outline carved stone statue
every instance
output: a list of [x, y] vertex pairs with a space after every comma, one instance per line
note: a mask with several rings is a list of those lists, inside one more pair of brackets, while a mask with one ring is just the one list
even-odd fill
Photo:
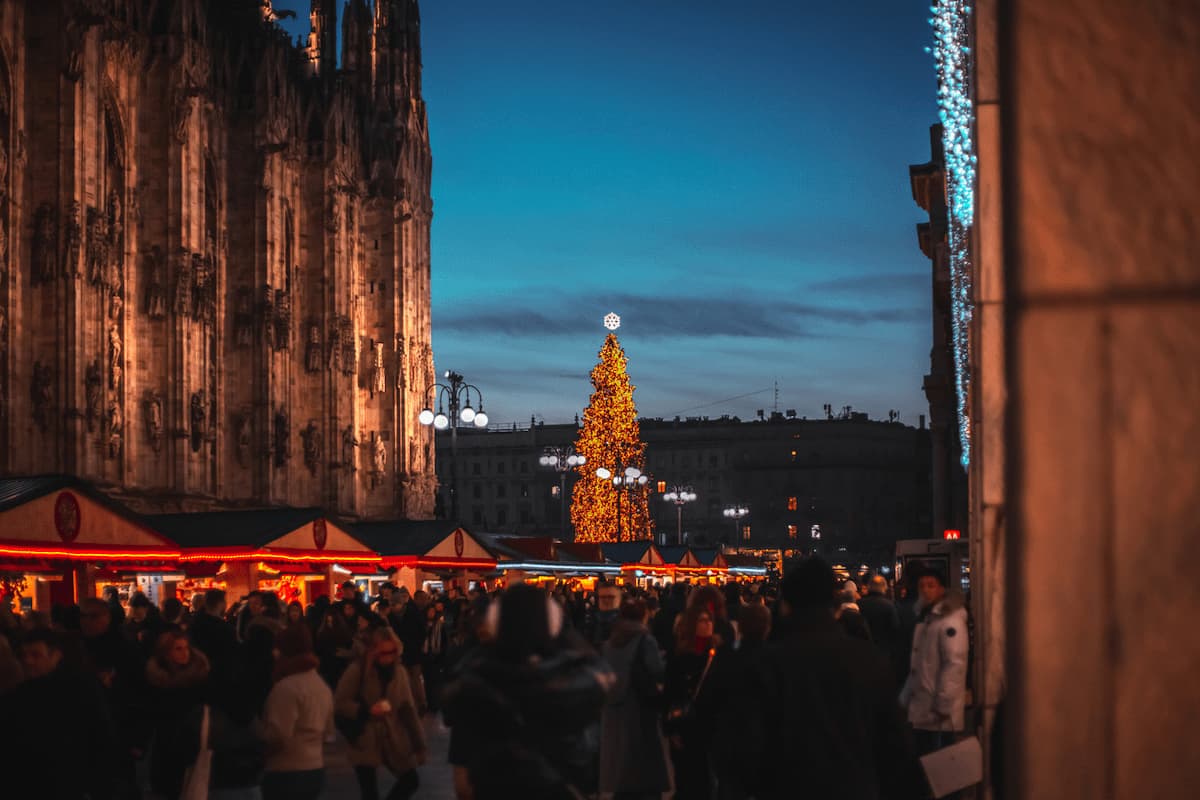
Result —
[[108, 457], [114, 459], [120, 456], [122, 445], [122, 409], [118, 402], [114, 401], [108, 407]]
[[373, 487], [379, 485], [383, 480], [386, 474], [387, 458], [387, 450], [386, 443], [378, 432], [372, 434], [372, 481]]
[[322, 447], [321, 434], [315, 420], [310, 420], [308, 424], [301, 432], [303, 443], [304, 461], [311, 474], [316, 475], [320, 464]]
[[336, 195], [331, 195], [328, 202], [326, 212], [326, 230], [332, 233], [336, 233], [340, 228], [341, 223], [338, 202]]
[[81, 206], [77, 200], [71, 202], [64, 225], [64, 243], [62, 273], [65, 278], [77, 277], [80, 273], [80, 262], [82, 242]]
[[151, 319], [162, 319], [166, 317], [167, 311], [166, 282], [166, 267], [164, 255], [159, 245], [153, 245], [146, 257], [147, 273], [146, 312]]
[[108, 203], [108, 230], [110, 242], [118, 260], [122, 239], [123, 226], [122, 206], [119, 193], [115, 187], [109, 192]]
[[291, 308], [291, 301], [290, 294], [284, 289], [275, 290], [274, 303], [275, 308], [274, 325], [274, 349], [279, 350], [288, 350], [290, 342]]
[[384, 344], [381, 342], [373, 342], [373, 350], [371, 374], [371, 389], [372, 395], [385, 393], [386, 388], [386, 368], [384, 360]]
[[88, 432], [93, 432], [103, 412], [103, 381], [101, 368], [98, 360], [94, 360], [86, 369], [85, 378], [85, 400], [86, 404], [85, 415]]
[[123, 344], [119, 327], [115, 321], [109, 324], [108, 333], [110, 367], [109, 380], [110, 388], [115, 390], [120, 387], [122, 376], [121, 358], [123, 349]]
[[268, 348], [274, 348], [275, 321], [275, 290], [268, 284], [264, 285], [259, 312], [260, 316], [259, 320], [264, 342]]
[[329, 369], [334, 372], [340, 371], [342, 367], [342, 361], [343, 349], [341, 343], [341, 335], [342, 331], [340, 323], [340, 318], [335, 317], [330, 330], [329, 341]]
[[320, 327], [318, 322], [310, 320], [307, 325], [307, 340], [305, 358], [305, 367], [307, 372], [315, 373], [320, 371], [323, 351], [321, 340]]
[[191, 394], [189, 409], [190, 429], [190, 442], [193, 452], [199, 452], [206, 433], [207, 412], [205, 406], [203, 391]]
[[192, 292], [192, 303], [191, 314], [194, 320], [202, 321], [206, 319], [206, 299], [210, 289], [211, 278], [205, 258], [200, 253], [192, 253], [191, 257], [193, 281]]
[[162, 396], [158, 391], [150, 390], [146, 395], [144, 406], [145, 410], [147, 435], [151, 443], [153, 451], [157, 453], [161, 451], [164, 427], [163, 420], [163, 403]]
[[180, 248], [176, 254], [177, 273], [175, 286], [174, 309], [177, 316], [184, 316], [189, 313], [192, 301], [192, 283], [193, 279], [191, 274], [192, 262], [190, 254], [186, 249]]
[[247, 468], [250, 464], [250, 459], [252, 442], [251, 427], [251, 410], [246, 410], [234, 416], [234, 435], [237, 460], [240, 466]]
[[88, 281], [93, 285], [101, 285], [105, 282], [108, 259], [108, 244], [105, 218], [100, 210], [89, 206], [87, 210], [87, 233], [86, 256]]
[[254, 321], [252, 291], [247, 287], [240, 287], [236, 293], [234, 303], [234, 341], [238, 348], [249, 348], [253, 346], [253, 335]]
[[341, 460], [342, 466], [352, 472], [356, 471], [356, 451], [359, 444], [353, 424], [346, 426], [342, 433], [342, 447]]
[[55, 277], [57, 224], [55, 207], [49, 203], [43, 203], [35, 212], [35, 230], [32, 248], [32, 280], [34, 285], [53, 282]]
[[276, 467], [285, 467], [290, 458], [290, 423], [288, 413], [282, 408], [274, 414], [273, 431], [273, 439], [274, 461]]
[[39, 360], [34, 363], [31, 379], [31, 400], [32, 414], [36, 424], [43, 433], [47, 430], [52, 412], [53, 398], [53, 371], [51, 365], [45, 365]]

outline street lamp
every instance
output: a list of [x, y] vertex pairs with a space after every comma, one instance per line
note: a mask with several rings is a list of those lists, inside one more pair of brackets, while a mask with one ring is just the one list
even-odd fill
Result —
[[729, 506], [723, 510], [723, 515], [727, 518], [733, 520], [735, 531], [735, 541], [741, 538], [740, 521], [751, 512], [747, 507], [741, 505]]
[[576, 453], [573, 447], [550, 446], [544, 449], [538, 461], [541, 466], [554, 469], [558, 472], [560, 480], [559, 494], [560, 506], [560, 537], [565, 539], [566, 521], [565, 482], [567, 473], [572, 470], [586, 463], [586, 457]]
[[[449, 370], [443, 375], [450, 383], [436, 382], [425, 390], [427, 406], [418, 414], [418, 421], [423, 425], [432, 425], [438, 432], [449, 428], [451, 432], [451, 458], [450, 462], [451, 480], [450, 493], [451, 519], [458, 522], [457, 491], [457, 432], [460, 422], [470, 424], [477, 428], [486, 428], [489, 416], [484, 412], [481, 393], [474, 385], [466, 383], [462, 375]], [[437, 396], [437, 413], [431, 408], [434, 392]], [[473, 391], [478, 409], [470, 405]]]
[[622, 530], [622, 519], [621, 500], [623, 492], [634, 487], [646, 485], [649, 479], [638, 467], [630, 465], [624, 465], [619, 458], [614, 468], [600, 467], [595, 470], [595, 475], [602, 480], [611, 482], [612, 486], [618, 491], [617, 500], [618, 542], [623, 541]]
[[685, 504], [696, 500], [697, 496], [690, 485], [676, 485], [670, 487], [668, 491], [662, 495], [663, 500], [674, 503], [677, 509], [677, 545], [682, 545], [682, 509]]

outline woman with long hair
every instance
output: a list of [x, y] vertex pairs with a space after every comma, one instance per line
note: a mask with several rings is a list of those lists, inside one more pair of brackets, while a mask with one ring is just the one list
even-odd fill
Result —
[[205, 744], [198, 739], [210, 665], [204, 654], [192, 647], [186, 635], [180, 631], [168, 630], [158, 638], [153, 655], [146, 664], [146, 678], [151, 694], [149, 706], [153, 714], [153, 734], [150, 759], [150, 783], [154, 792], [169, 798], [178, 797], [183, 787], [185, 773]]
[[334, 698], [336, 714], [351, 723], [342, 729], [358, 728], [349, 743], [348, 754], [359, 784], [362, 800], [376, 800], [379, 796], [377, 769], [383, 765], [396, 776], [396, 782], [387, 796], [388, 800], [408, 800], [419, 786], [417, 767], [425, 762], [427, 755], [426, 741], [406, 672], [399, 663], [401, 645], [387, 625], [372, 629], [365, 655], [351, 663], [338, 683]]
[[696, 700], [702, 690], [713, 662], [719, 651], [726, 647], [725, 641], [717, 632], [712, 606], [703, 601], [690, 603], [676, 625], [675, 647], [667, 658], [664, 692], [667, 713], [664, 727], [668, 737], [676, 784], [675, 797], [679, 800], [709, 800], [712, 784], [707, 755], [712, 733], [696, 716]]

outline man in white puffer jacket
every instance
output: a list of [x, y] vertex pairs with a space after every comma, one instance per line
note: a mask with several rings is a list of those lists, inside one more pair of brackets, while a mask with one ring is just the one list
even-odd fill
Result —
[[945, 577], [931, 570], [921, 576], [918, 583], [922, 611], [914, 632], [910, 672], [901, 693], [900, 702], [907, 709], [908, 718], [914, 729], [918, 753], [923, 754], [954, 743], [954, 733], [964, 728], [967, 665], [969, 645], [967, 613], [959, 594], [946, 592]]

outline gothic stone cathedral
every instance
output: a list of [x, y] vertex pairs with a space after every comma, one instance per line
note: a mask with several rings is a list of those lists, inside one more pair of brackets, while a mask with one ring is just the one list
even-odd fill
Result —
[[337, 0], [312, 0], [310, 41], [295, 47], [277, 23], [269, 0], [0, 0], [0, 475], [64, 473], [83, 477], [141, 511], [195, 510], [236, 506], [320, 506], [352, 518], [431, 517], [435, 487], [432, 433], [416, 422], [424, 390], [433, 380], [429, 303], [430, 150], [422, 88], [417, 0], [349, 0], [341, 23], [343, 58], [337, 65]]

